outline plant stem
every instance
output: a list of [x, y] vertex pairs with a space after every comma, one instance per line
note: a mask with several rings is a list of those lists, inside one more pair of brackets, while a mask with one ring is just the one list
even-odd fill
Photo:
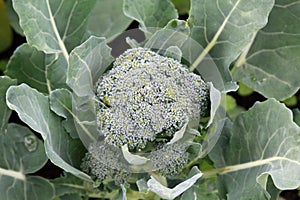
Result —
[[49, 13], [50, 22], [52, 26], [54, 32], [59, 46], [65, 59], [67, 63], [69, 59], [69, 55], [67, 51], [66, 47], [59, 34], [59, 31], [58, 31], [56, 23], [53, 17], [50, 5], [49, 0], [46, 1], [48, 11]]
[[190, 71], [194, 71], [196, 68], [202, 61], [209, 52], [215, 45], [225, 27], [229, 20], [231, 16], [237, 7], [240, 2], [240, 0], [238, 0], [233, 7], [229, 13], [226, 17], [211, 41], [212, 42], [209, 42], [205, 49], [204, 49], [198, 57], [190, 67]]
[[293, 163], [295, 163], [300, 166], [300, 162], [295, 161], [288, 158], [282, 157], [270, 157], [272, 158], [263, 159], [241, 164], [228, 166], [227, 167], [214, 169], [202, 172], [203, 174], [202, 178], [209, 178], [214, 177], [214, 176], [228, 173], [246, 169], [260, 166], [272, 163], [272, 162], [277, 161], [284, 160]]
[[256, 38], [257, 33], [258, 32], [254, 33], [251, 39], [251, 42], [247, 45], [242, 53], [239, 57], [237, 61], [235, 63], [231, 71], [231, 74], [233, 74], [236, 69], [245, 64], [247, 59], [246, 58], [249, 52], [250, 48], [251, 48], [255, 38]]
[[6, 169], [0, 168], [0, 175], [3, 175], [13, 177], [13, 178], [25, 181], [26, 179], [25, 175], [23, 173], [16, 171]]

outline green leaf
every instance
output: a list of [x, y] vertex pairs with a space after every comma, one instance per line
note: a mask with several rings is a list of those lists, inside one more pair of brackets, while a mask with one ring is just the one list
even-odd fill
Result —
[[8, 21], [6, 9], [5, 2], [2, 0], [0, 0], [0, 36], [0, 42], [1, 40], [0, 47], [0, 53], [4, 51], [9, 47], [10, 47], [12, 43], [12, 39], [13, 37], [11, 28]]
[[221, 92], [217, 90], [211, 82], [209, 82], [209, 91], [210, 98], [209, 96], [210, 102], [210, 118], [208, 124], [207, 122], [207, 127], [209, 127], [212, 123], [216, 114], [217, 111], [221, 104], [222, 96]]
[[175, 132], [172, 138], [167, 144], [169, 145], [175, 143], [179, 140], [183, 138], [185, 133], [186, 133], [187, 128], [188, 124], [188, 122], [186, 122], [182, 127], [181, 129]]
[[96, 141], [98, 137], [99, 133], [97, 126], [96, 119], [96, 115], [94, 97], [94, 86], [97, 81], [102, 74], [107, 70], [108, 66], [112, 63], [113, 59], [111, 55], [111, 49], [106, 44], [106, 40], [102, 38], [91, 36], [88, 40], [78, 47], [73, 50], [70, 55], [70, 65], [68, 69], [68, 75], [67, 82], [68, 84], [75, 94], [73, 96], [73, 117], [76, 116], [75, 121], [76, 128], [80, 138], [87, 149], [89, 144]]
[[226, 112], [230, 119], [234, 120], [241, 112], [242, 112], [246, 110], [242, 107], [237, 105], [236, 101], [232, 96], [228, 95], [226, 95]]
[[22, 36], [24, 36], [24, 34], [22, 28], [20, 26], [19, 22], [19, 18], [13, 7], [13, 5], [12, 0], [6, 0], [6, 4], [7, 16], [9, 20], [9, 22], [11, 26], [14, 30], [14, 31]]
[[0, 73], [4, 71], [6, 68], [8, 61], [5, 59], [1, 60], [0, 61]]
[[208, 54], [212, 57], [223, 77], [224, 81], [230, 81], [231, 77], [229, 71], [230, 64], [236, 59], [251, 40], [254, 34], [260, 29], [266, 25], [269, 13], [274, 5], [274, 0], [238, 0], [226, 1], [212, 0], [208, 1], [204, 0], [191, 0], [191, 9], [188, 21], [191, 28], [191, 36], [205, 48], [191, 66], [192, 71], [198, 66]]
[[71, 173], [81, 178], [86, 180], [90, 180], [90, 177], [81, 171], [74, 167], [79, 167], [82, 157], [86, 151], [79, 140], [75, 140], [70, 137], [64, 130], [61, 123], [61, 118], [54, 114], [50, 109], [48, 98], [34, 89], [31, 88], [25, 84], [21, 84], [20, 86], [11, 86], [7, 92], [7, 103], [9, 107], [17, 112], [21, 120], [23, 121], [34, 130], [41, 134], [45, 142], [45, 148], [47, 155], [52, 162], [66, 171]]
[[190, 33], [190, 29], [187, 22], [186, 21], [174, 19], [169, 22], [163, 29], [159, 30], [152, 35], [149, 39], [145, 45], [145, 47], [150, 48], [157, 50], [165, 50], [172, 46], [176, 46], [179, 48], [181, 48], [186, 40], [187, 40]]
[[198, 185], [200, 184], [195, 184], [189, 189], [183, 193], [180, 199], [181, 200], [219, 200], [219, 199], [218, 195], [211, 190], [207, 188], [206, 187], [204, 184]]
[[68, 69], [67, 82], [71, 89], [79, 96], [94, 96], [93, 88], [94, 90], [94, 85], [98, 80], [98, 79], [105, 71], [112, 62], [113, 58], [111, 55], [111, 48], [107, 46], [105, 38], [101, 38], [93, 36], [91, 36], [88, 40], [73, 50], [70, 55], [70, 64]]
[[293, 115], [295, 123], [299, 124], [297, 125], [300, 126], [300, 110], [298, 109], [294, 109], [293, 111]]
[[57, 114], [57, 115], [62, 117], [66, 119], [62, 121], [63, 126], [73, 139], [75, 139], [79, 137], [77, 131], [75, 127], [73, 115], [72, 110], [72, 94], [69, 90], [65, 89], [58, 89], [51, 92], [49, 97], [50, 101], [50, 106], [51, 110]]
[[[64, 199], [65, 196], [72, 195], [79, 195], [84, 199], [88, 199], [89, 195], [91, 198], [98, 199], [116, 199], [117, 194], [118, 196], [118, 191], [116, 190], [112, 190], [111, 192], [105, 191], [100, 191], [98, 187], [97, 189], [91, 182], [87, 182], [74, 176], [70, 174], [65, 175], [50, 181], [55, 186], [55, 195], [61, 199]], [[116, 189], [116, 187], [113, 188]], [[72, 200], [74, 199], [69, 199]]]
[[167, 48], [165, 54], [164, 52], [164, 56], [172, 58], [178, 61], [181, 61], [182, 53], [180, 49], [181, 48], [179, 48], [176, 46], [171, 46]]
[[8, 124], [7, 130], [0, 135], [1, 146], [0, 151], [1, 156], [0, 157], [0, 166], [8, 170], [13, 170], [17, 172], [24, 173], [24, 174], [33, 173], [42, 168], [47, 161], [48, 160], [44, 149], [43, 143], [27, 128], [17, 124]]
[[88, 19], [87, 25], [87, 29], [92, 33], [90, 34], [96, 35], [100, 37], [104, 37], [112, 39], [113, 38], [121, 33], [129, 26], [132, 21], [132, 20], [125, 16], [123, 12], [123, 0], [102, 0], [100, 1], [96, 1], [96, 2], [94, 6]]
[[23, 30], [29, 44], [33, 46], [47, 54], [62, 53], [65, 59], [68, 60], [68, 52], [80, 43], [86, 32], [86, 22], [89, 14], [94, 5], [95, 1], [93, 0], [84, 0], [80, 1], [72, 0], [30, 0], [26, 1], [20, 0], [13, 0], [13, 6], [20, 19], [20, 25]]
[[27, 44], [23, 44], [17, 48], [10, 60], [6, 69], [5, 74], [13, 78], [17, 79], [19, 83], [25, 83], [43, 93], [48, 93], [53, 89], [62, 87], [66, 87], [66, 78], [67, 64], [64, 58], [60, 54], [56, 56], [48, 55], [32, 47]]
[[2, 134], [6, 128], [9, 118], [11, 114], [11, 110], [7, 107], [5, 102], [6, 96], [6, 92], [9, 87], [16, 84], [16, 80], [10, 79], [9, 77], [5, 76], [0, 76], [0, 134]]
[[122, 188], [119, 190], [119, 194], [116, 199], [117, 200], [127, 200], [126, 193], [126, 187], [125, 189], [124, 185], [119, 186]]
[[179, 18], [178, 17], [178, 15], [177, 11], [172, 3], [168, 0], [143, 0], [142, 4], [139, 0], [124, 0], [124, 6], [123, 8], [124, 14], [130, 18], [139, 22], [141, 30], [148, 34], [151, 29], [147, 29], [153, 27], [155, 28], [160, 27], [164, 27], [170, 20]]
[[60, 196], [59, 195], [59, 200], [81, 200], [84, 198], [80, 195], [82, 194], [78, 194], [74, 193], [76, 194], [68, 194]]
[[92, 185], [92, 184], [87, 183], [84, 181], [83, 180], [71, 175], [72, 174], [66, 174], [66, 175], [55, 179], [51, 181], [55, 187], [55, 195], [58, 196], [62, 196], [68, 194], [74, 194], [76, 193], [83, 194], [94, 191], [95, 190]]
[[87, 150], [89, 146], [92, 143], [96, 142], [100, 134], [98, 128], [96, 120], [96, 111], [95, 98], [90, 96], [80, 97], [75, 96], [77, 95], [73, 95], [73, 103], [72, 101], [73, 110], [72, 110], [76, 129], [81, 140]]
[[[221, 197], [229, 199], [263, 199], [269, 195], [266, 191], [268, 177], [271, 176], [275, 186], [281, 190], [291, 189], [299, 187], [300, 183], [300, 171], [298, 170], [300, 166], [300, 148], [299, 139], [300, 127], [293, 122], [292, 116], [292, 112], [283, 105], [272, 98], [262, 103], [256, 103], [252, 108], [238, 116], [233, 124], [228, 123], [214, 149], [209, 155], [218, 169], [214, 172], [219, 174], [218, 179], [219, 189]], [[209, 173], [203, 172], [205, 177]]]
[[19, 83], [25, 83], [37, 89], [41, 92], [46, 93], [48, 92], [47, 85], [44, 62], [45, 56], [42, 52], [36, 50], [35, 48], [31, 47], [27, 44], [23, 44], [17, 48], [10, 60], [6, 69], [5, 74], [13, 78], [17, 79]]
[[53, 198], [54, 194], [54, 189], [52, 185], [48, 180], [41, 177], [30, 176], [24, 181], [14, 179], [10, 177], [2, 176], [0, 180], [1, 187], [0, 188], [0, 198], [4, 200], [20, 199], [29, 200], [48, 200]]
[[252, 94], [253, 93], [253, 89], [252, 89], [245, 85], [241, 82], [239, 82], [238, 86], [239, 84], [238, 94], [241, 96], [248, 96]]
[[300, 26], [300, 6], [299, 1], [289, 0], [276, 0], [276, 3], [270, 15], [268, 25], [258, 32], [258, 33], [249, 51], [244, 53], [247, 54], [239, 60], [241, 64], [236, 66], [233, 75], [234, 79], [241, 81], [246, 85], [268, 98], [272, 97], [282, 101], [294, 94], [300, 88], [300, 80], [298, 75], [300, 72], [300, 59], [299, 55], [300, 51], [300, 31], [298, 27]]
[[155, 193], [161, 197], [165, 199], [173, 199], [180, 195], [185, 191], [191, 187], [192, 187], [195, 182], [203, 175], [201, 174], [203, 173], [199, 172], [198, 173], [194, 175], [188, 179], [180, 183], [173, 188], [172, 189], [168, 188], [160, 183], [155, 178], [151, 176], [151, 179], [147, 181], [148, 189], [149, 190]]
[[129, 164], [134, 165], [141, 165], [146, 164], [149, 159], [148, 158], [133, 154], [129, 151], [128, 146], [127, 144], [126, 144], [121, 147], [122, 153], [125, 159]]
[[283, 103], [288, 106], [293, 107], [293, 106], [297, 106], [298, 99], [297, 98], [294, 94], [292, 97], [291, 95], [291, 97], [284, 100]]
[[37, 177], [26, 176], [26, 174], [33, 173], [42, 168], [48, 159], [46, 155], [42, 141], [40, 140], [27, 128], [17, 124], [8, 124], [6, 131], [1, 133], [0, 138], [0, 186], [0, 199], [6, 200], [17, 199], [34, 199], [51, 199], [54, 193], [52, 185], [45, 179]]
[[189, 13], [190, 7], [190, 1], [184, 0], [172, 0], [170, 1], [174, 4], [178, 11], [180, 15], [185, 15]]

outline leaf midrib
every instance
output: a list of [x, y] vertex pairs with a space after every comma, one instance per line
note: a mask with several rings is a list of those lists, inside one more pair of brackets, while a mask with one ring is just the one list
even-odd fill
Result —
[[62, 51], [62, 53], [67, 62], [68, 62], [69, 56], [69, 55], [65, 46], [65, 45], [60, 36], [57, 28], [56, 23], [53, 16], [50, 5], [49, 0], [46, 0], [47, 8], [49, 15], [50, 22], [56, 37], [58, 44]]
[[18, 179], [24, 181], [26, 180], [26, 177], [22, 172], [10, 170], [2, 168], [0, 168], [0, 175], [3, 175], [15, 178], [16, 179]]
[[271, 157], [266, 159], [258, 160], [250, 162], [234, 165], [227, 166], [223, 168], [219, 168], [207, 171], [203, 171], [203, 178], [209, 178], [214, 176], [218, 174], [219, 175], [221, 175], [229, 173], [247, 169], [251, 168], [265, 165], [277, 161], [287, 161], [295, 164], [300, 166], [300, 162], [285, 157], [279, 156], [274, 156], [276, 157]]
[[206, 47], [201, 53], [198, 57], [190, 67], [190, 71], [194, 71], [196, 68], [202, 61], [205, 57], [215, 45], [221, 34], [228, 22], [231, 16], [236, 9], [239, 4], [241, 1], [242, 0], [238, 0], [234, 5], [228, 14], [224, 19], [223, 23], [222, 24], [219, 28], [218, 30], [211, 41], [211, 42], [208, 43]]

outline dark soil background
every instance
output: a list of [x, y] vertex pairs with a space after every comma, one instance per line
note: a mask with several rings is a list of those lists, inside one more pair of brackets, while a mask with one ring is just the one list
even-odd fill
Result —
[[[233, 96], [238, 104], [246, 109], [250, 109], [256, 101], [264, 101], [266, 98], [259, 94], [255, 92], [248, 96], [241, 96], [236, 92], [232, 92], [228, 94]], [[59, 177], [63, 172], [62, 170], [54, 165], [49, 161], [42, 169], [35, 173], [35, 175], [38, 175], [48, 179], [53, 179]], [[20, 45], [26, 42], [26, 39], [14, 32], [13, 43], [11, 47], [4, 52], [0, 54], [0, 60], [8, 60], [12, 55], [15, 49]], [[288, 200], [300, 200], [299, 191], [297, 190], [289, 190], [283, 191], [280, 195], [283, 199]], [[121, 39], [119, 38], [111, 43], [110, 42], [110, 46], [117, 46], [119, 50], [125, 48], [124, 45], [120, 44], [119, 40], [124, 40], [124, 35]], [[25, 125], [18, 117], [14, 111], [9, 122], [13, 122]], [[300, 108], [300, 89], [296, 94], [298, 101], [297, 105], [289, 108], [296, 108], [296, 107]], [[129, 26], [128, 30], [135, 29], [133, 28], [138, 28], [138, 23], [134, 22]], [[180, 16], [181, 19], [186, 19], [188, 16]], [[4, 75], [3, 74], [0, 70], [0, 75]], [[35, 134], [39, 137], [41, 135]]]

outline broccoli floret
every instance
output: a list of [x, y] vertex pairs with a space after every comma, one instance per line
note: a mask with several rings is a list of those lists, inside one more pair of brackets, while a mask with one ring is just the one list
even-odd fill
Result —
[[171, 138], [175, 132], [179, 130], [190, 120], [199, 120], [205, 111], [207, 106], [208, 86], [201, 78], [200, 76], [190, 72], [187, 68], [174, 59], [162, 56], [146, 48], [136, 48], [128, 50], [116, 59], [111, 70], [99, 78], [95, 90], [99, 103], [97, 111], [97, 121], [99, 129], [105, 138], [105, 142], [115, 146], [120, 147], [126, 144], [131, 148], [144, 148], [148, 142], [153, 142], [157, 137], [162, 135]]
[[121, 184], [125, 182], [127, 177], [130, 173], [128, 172], [130, 171], [124, 163], [123, 159], [122, 154], [119, 149], [111, 145], [107, 144], [103, 144], [96, 142], [89, 146], [88, 152], [86, 154], [81, 165], [82, 170], [88, 174], [90, 174], [93, 179], [102, 181], [106, 179], [109, 180], [114, 180], [117, 184]]
[[153, 169], [155, 169], [163, 175], [175, 175], [179, 173], [188, 161], [188, 152], [187, 154], [186, 150], [188, 147], [188, 145], [184, 143], [175, 142], [177, 143], [166, 145], [162, 145], [158, 147], [156, 151], [151, 152], [150, 156], [150, 160], [151, 160], [153, 165]]

